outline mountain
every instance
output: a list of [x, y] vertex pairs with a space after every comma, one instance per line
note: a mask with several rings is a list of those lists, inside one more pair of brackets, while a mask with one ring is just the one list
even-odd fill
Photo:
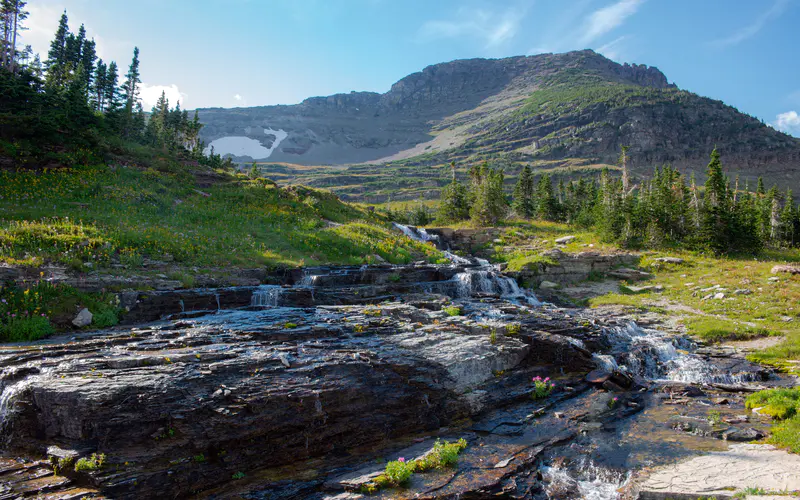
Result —
[[499, 59], [469, 59], [437, 64], [399, 80], [387, 93], [356, 92], [308, 99], [297, 105], [226, 109], [201, 109], [200, 118], [205, 125], [201, 137], [219, 153], [234, 155], [237, 160], [314, 165], [377, 164], [440, 165], [455, 159], [463, 164], [501, 156], [513, 164], [594, 166], [615, 163], [622, 145], [629, 145], [634, 169], [646, 174], [652, 166], [667, 163], [701, 173], [714, 146], [721, 151], [727, 173], [752, 179], [762, 174], [769, 183], [799, 187], [800, 140], [782, 133], [724, 103], [680, 89], [655, 67], [616, 63], [590, 50]]

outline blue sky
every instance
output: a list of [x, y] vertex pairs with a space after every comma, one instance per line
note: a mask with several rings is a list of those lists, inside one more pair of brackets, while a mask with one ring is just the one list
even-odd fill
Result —
[[29, 0], [30, 20], [23, 41], [45, 54], [61, 12], [66, 8], [74, 31], [82, 22], [98, 43], [100, 55], [127, 68], [134, 44], [140, 46], [145, 104], [151, 104], [164, 87], [173, 102], [180, 97], [184, 107], [226, 107], [297, 103], [306, 97], [358, 90], [385, 92], [395, 81], [430, 64], [462, 58], [500, 57], [591, 48], [617, 61], [642, 63], [659, 67], [679, 87], [723, 101], [800, 137], [800, 0], [296, 0], [86, 0]]

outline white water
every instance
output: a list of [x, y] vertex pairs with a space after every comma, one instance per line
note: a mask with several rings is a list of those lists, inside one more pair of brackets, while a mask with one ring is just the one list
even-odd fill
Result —
[[266, 306], [277, 307], [279, 303], [281, 292], [282, 294], [282, 287], [275, 285], [260, 285], [253, 293], [251, 300], [251, 306], [259, 306], [264, 307]]
[[683, 337], [676, 337], [657, 330], [640, 328], [634, 321], [625, 326], [606, 329], [606, 335], [613, 345], [612, 350], [617, 356], [595, 354], [594, 358], [602, 368], [609, 370], [620, 369], [650, 380], [661, 380], [688, 383], [715, 383], [736, 384], [755, 380], [755, 376], [749, 373], [733, 374], [723, 371], [692, 353], [695, 347], [693, 343]]
[[288, 133], [281, 129], [275, 130], [266, 127], [263, 132], [267, 135], [273, 135], [275, 138], [270, 148], [265, 147], [256, 139], [243, 136], [230, 136], [217, 139], [211, 142], [205, 149], [205, 153], [209, 154], [213, 145], [216, 154], [223, 156], [230, 155], [237, 157], [249, 157], [255, 160], [266, 159], [270, 157], [280, 144], [284, 140], [288, 137]]
[[580, 471], [577, 478], [571, 476], [565, 469], [558, 467], [542, 467], [543, 475], [548, 484], [546, 490], [549, 495], [556, 495], [559, 499], [565, 494], [578, 494], [577, 498], [588, 500], [616, 500], [620, 498], [618, 491], [627, 482], [628, 477], [619, 473], [598, 467], [590, 460], [586, 460], [577, 467]]
[[[457, 292], [458, 298], [467, 298], [477, 293], [496, 294], [507, 300], [514, 302], [522, 302], [532, 306], [540, 306], [541, 302], [530, 292], [520, 289], [515, 279], [500, 274], [486, 259], [474, 259], [479, 267], [475, 269], [468, 269], [454, 276], [453, 280], [457, 282]], [[410, 239], [421, 242], [435, 242], [439, 241], [438, 235], [430, 235], [425, 229], [396, 223], [392, 224]], [[443, 251], [445, 257], [456, 265], [473, 265], [473, 260], [458, 256], [448, 251]]]

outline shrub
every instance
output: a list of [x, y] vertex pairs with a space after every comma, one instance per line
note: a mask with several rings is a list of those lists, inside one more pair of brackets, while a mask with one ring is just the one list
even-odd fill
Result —
[[397, 460], [387, 463], [384, 474], [393, 485], [403, 485], [410, 479], [416, 468], [416, 463], [407, 461], [402, 457]]
[[292, 329], [297, 328], [298, 325], [296, 323], [288, 322], [284, 324], [284, 328], [288, 329]]
[[417, 470], [422, 471], [433, 469], [442, 469], [454, 466], [458, 460], [458, 456], [462, 450], [466, 448], [467, 444], [466, 439], [462, 438], [453, 443], [439, 440], [436, 441], [432, 450], [424, 459], [417, 461]]
[[106, 328], [114, 326], [119, 323], [119, 319], [117, 314], [115, 310], [111, 309], [107, 309], [97, 312], [92, 318], [92, 322], [96, 327], [101, 328]]
[[78, 460], [75, 465], [74, 470], [77, 472], [92, 471], [100, 470], [103, 466], [106, 458], [105, 454], [96, 454], [94, 453], [88, 458], [85, 457]]
[[5, 325], [0, 324], [0, 336], [4, 342], [13, 342], [36, 341], [53, 334], [55, 330], [48, 318], [42, 316], [20, 317], [10, 316]]
[[534, 385], [533, 390], [531, 394], [531, 399], [537, 400], [545, 398], [549, 396], [555, 388], [555, 384], [551, 382], [549, 376], [543, 379], [539, 376], [532, 379]]
[[452, 317], [461, 315], [462, 314], [462, 310], [460, 306], [452, 305], [454, 306], [448, 306], [443, 309], [443, 310], [447, 315]]
[[518, 323], [511, 323], [506, 326], [506, 335], [513, 336], [517, 335], [520, 333], [521, 329], [521, 325]]
[[490, 335], [490, 343], [494, 345], [497, 341], [497, 333], [495, 328], [492, 328]]
[[720, 412], [716, 410], [710, 410], [707, 414], [707, 419], [709, 423], [713, 426], [714, 426], [718, 425], [722, 423], [722, 417]]

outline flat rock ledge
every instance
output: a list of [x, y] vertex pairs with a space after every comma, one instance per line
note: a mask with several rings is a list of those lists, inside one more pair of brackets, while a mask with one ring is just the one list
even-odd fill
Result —
[[676, 464], [656, 469], [637, 486], [640, 500], [648, 500], [712, 498], [733, 498], [736, 492], [748, 488], [760, 488], [767, 491], [800, 491], [800, 456], [777, 449], [770, 445], [748, 444], [737, 444], [729, 447], [728, 451], [713, 453], [698, 457]]

